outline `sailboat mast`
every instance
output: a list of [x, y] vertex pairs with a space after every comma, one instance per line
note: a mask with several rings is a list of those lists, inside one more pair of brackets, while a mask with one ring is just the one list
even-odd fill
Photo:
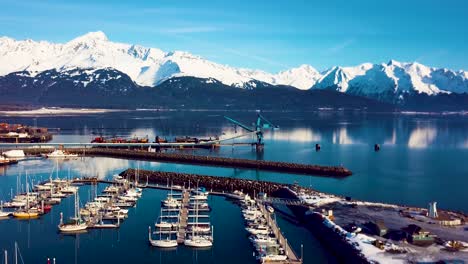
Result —
[[79, 196], [78, 192], [76, 192], [75, 197], [75, 219], [77, 219], [80, 217], [79, 213], [80, 215], [79, 210]]
[[26, 176], [25, 174], [26, 180], [25, 178], [26, 184], [26, 194], [27, 208], [29, 211], [29, 188], [27, 179], [28, 173], [26, 170]]
[[18, 246], [16, 241], [15, 243], [15, 264], [18, 264], [18, 256], [17, 251], [18, 253]]

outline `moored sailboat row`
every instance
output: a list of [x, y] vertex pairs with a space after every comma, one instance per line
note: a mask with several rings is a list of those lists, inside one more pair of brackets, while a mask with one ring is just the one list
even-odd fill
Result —
[[255, 200], [250, 198], [250, 196], [246, 195], [242, 201], [242, 213], [245, 220], [245, 229], [249, 234], [249, 239], [253, 245], [256, 251], [256, 257], [261, 263], [287, 260], [288, 258], [278, 239], [275, 235], [264, 215], [265, 213], [272, 214], [274, 210], [270, 205], [268, 209], [261, 210], [260, 206]]
[[[174, 193], [171, 186], [171, 190], [166, 199], [161, 202], [161, 213], [155, 225], [156, 230], [152, 233], [149, 226], [149, 241], [152, 246], [163, 248], [173, 248], [182, 242], [186, 247], [207, 248], [213, 246], [213, 229], [209, 221], [209, 215], [205, 213], [211, 211], [207, 202], [208, 193], [202, 188], [198, 188], [190, 192], [187, 190], [183, 190], [182, 194], [178, 193]], [[154, 234], [158, 238], [152, 238]], [[201, 223], [199, 219], [205, 220]]]
[[179, 194], [173, 194], [172, 187], [170, 192], [165, 200], [161, 202], [161, 207], [160, 214], [156, 223], [155, 224], [155, 232], [152, 234], [155, 234], [157, 238], [153, 240], [152, 236], [151, 227], [149, 227], [149, 241], [151, 245], [156, 247], [163, 248], [173, 248], [178, 246], [177, 238], [177, 234], [179, 230], [180, 224], [181, 203], [181, 199]]

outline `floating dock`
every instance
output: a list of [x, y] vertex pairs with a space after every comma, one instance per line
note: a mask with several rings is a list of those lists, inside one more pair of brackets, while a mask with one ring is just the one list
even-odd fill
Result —
[[190, 196], [189, 191], [190, 190], [184, 190], [183, 193], [181, 206], [180, 211], [180, 217], [178, 233], [177, 238], [177, 243], [179, 244], [183, 244], [186, 236], [186, 232], [188, 223], [188, 205]]

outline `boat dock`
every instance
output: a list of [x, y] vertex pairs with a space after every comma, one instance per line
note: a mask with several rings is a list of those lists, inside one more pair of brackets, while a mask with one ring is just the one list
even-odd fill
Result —
[[281, 247], [284, 248], [287, 258], [286, 260], [278, 261], [274, 261], [274, 263], [289, 264], [302, 264], [302, 262], [301, 258], [299, 258], [291, 247], [283, 233], [281, 232], [279, 227], [277, 225], [276, 221], [271, 217], [271, 213], [267, 211], [265, 204], [260, 200], [257, 201], [257, 202], [263, 215], [267, 221], [268, 226], [270, 227], [273, 233], [276, 237]]
[[183, 244], [186, 236], [186, 231], [188, 223], [188, 207], [190, 195], [189, 190], [184, 190], [183, 192], [180, 213], [179, 230], [178, 228], [177, 243], [179, 244]]

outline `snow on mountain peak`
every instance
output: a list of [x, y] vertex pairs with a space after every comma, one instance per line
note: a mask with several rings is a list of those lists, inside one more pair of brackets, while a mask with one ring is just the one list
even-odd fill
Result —
[[145, 86], [153, 86], [173, 77], [180, 76], [189, 76], [210, 79], [215, 79], [227, 85], [238, 87], [247, 87], [256, 80], [275, 85], [288, 85], [303, 89], [332, 89], [337, 91], [375, 97], [394, 95], [398, 97], [403, 93], [423, 93], [431, 95], [441, 93], [459, 93], [468, 92], [468, 73], [464, 71], [453, 71], [428, 67], [416, 62], [412, 63], [400, 62], [391, 59], [387, 64], [378, 64], [366, 63], [353, 67], [343, 67], [335, 66], [321, 73], [311, 66], [306, 64], [273, 74], [259, 70], [236, 68], [216, 63], [184, 51], [165, 52], [159, 49], [109, 41], [106, 35], [101, 30], [85, 34], [63, 44], [50, 43], [46, 41], [38, 41], [26, 40], [20, 41], [5, 37], [0, 37], [0, 76], [13, 72], [28, 71], [34, 74], [51, 69], [63, 70], [76, 68], [81, 69], [94, 69], [113, 68], [126, 74], [137, 84]]
[[314, 68], [309, 65], [303, 64], [298, 67], [290, 69], [285, 71], [282, 71], [277, 74], [278, 80], [277, 84], [281, 84], [293, 86], [303, 90], [310, 89], [314, 84], [321, 76], [319, 72]]
[[91, 42], [104, 41], [108, 41], [108, 39], [104, 32], [100, 31], [96, 31], [94, 32], [90, 32], [76, 38], [71, 41], [72, 42]]

